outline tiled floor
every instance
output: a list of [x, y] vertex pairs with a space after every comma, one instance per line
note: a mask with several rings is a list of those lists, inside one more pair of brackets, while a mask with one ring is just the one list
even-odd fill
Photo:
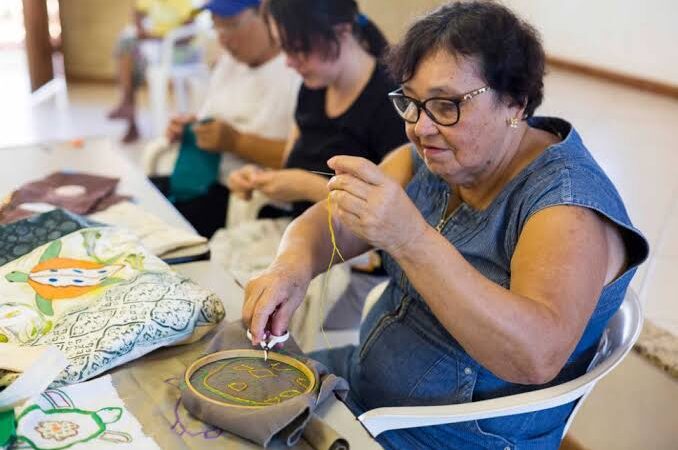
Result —
[[[647, 318], [678, 335], [678, 301], [673, 287], [678, 265], [678, 148], [675, 138], [675, 126], [678, 122], [678, 101], [644, 93], [592, 79], [554, 70], [546, 78], [546, 100], [539, 112], [543, 115], [554, 115], [566, 118], [576, 126], [588, 146], [616, 184], [626, 203], [634, 223], [645, 233], [652, 247], [652, 258], [641, 267], [633, 283], [644, 304]], [[675, 448], [678, 436], [667, 417], [675, 417], [678, 409], [678, 384], [633, 353], [615, 372], [600, 384], [582, 409], [572, 429], [574, 436], [592, 450], [650, 448], [654, 449]], [[50, 100], [32, 106], [25, 75], [18, 67], [22, 59], [0, 56], [0, 121], [3, 131], [0, 137], [0, 147], [47, 140], [59, 140], [98, 135], [112, 136], [116, 141], [124, 132], [124, 124], [106, 121], [105, 112], [116, 102], [115, 88], [103, 85], [74, 85], [69, 87], [66, 103]], [[141, 133], [150, 138], [147, 115], [141, 111]], [[139, 153], [137, 146], [120, 147], [135, 159]]]

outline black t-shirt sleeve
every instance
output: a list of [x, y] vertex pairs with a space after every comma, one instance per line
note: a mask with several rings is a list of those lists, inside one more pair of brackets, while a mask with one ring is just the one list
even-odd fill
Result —
[[404, 122], [399, 116], [389, 101], [382, 101], [377, 108], [374, 115], [371, 120], [368, 137], [371, 151], [375, 153], [376, 159], [380, 160], [390, 152], [406, 143], [408, 140], [405, 131], [405, 126]]

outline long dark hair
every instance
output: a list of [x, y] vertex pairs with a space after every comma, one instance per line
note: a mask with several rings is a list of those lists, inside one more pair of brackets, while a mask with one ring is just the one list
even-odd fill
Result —
[[339, 56], [340, 48], [336, 26], [342, 24], [351, 24], [354, 34], [368, 52], [379, 59], [388, 49], [388, 43], [384, 35], [370, 19], [360, 13], [356, 0], [269, 0], [264, 3], [263, 9], [265, 17], [273, 19], [279, 31], [282, 48], [287, 52], [294, 53], [309, 53], [313, 50], [320, 50], [327, 59], [335, 59]]
[[543, 100], [543, 80], [545, 68], [545, 54], [537, 31], [504, 6], [492, 1], [470, 1], [466, 2], [452, 2], [433, 11], [413, 24], [402, 40], [393, 49], [388, 59], [393, 76], [402, 83], [413, 76], [421, 60], [437, 50], [447, 50], [450, 54], [476, 58], [479, 62], [479, 67], [487, 84], [502, 97], [510, 99], [513, 105], [525, 106], [525, 117], [530, 117]]

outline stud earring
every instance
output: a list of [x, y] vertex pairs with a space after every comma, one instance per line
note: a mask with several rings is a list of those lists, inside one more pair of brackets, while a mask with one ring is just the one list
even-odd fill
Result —
[[519, 123], [519, 119], [514, 117], [506, 120], [507, 125], [511, 128], [517, 128]]

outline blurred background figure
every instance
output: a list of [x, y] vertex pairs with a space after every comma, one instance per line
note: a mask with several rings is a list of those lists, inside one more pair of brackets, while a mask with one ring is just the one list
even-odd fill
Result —
[[[107, 115], [111, 119], [125, 119], [128, 123], [128, 127], [122, 141], [127, 144], [136, 141], [139, 136], [135, 115], [135, 101], [136, 91], [143, 81], [145, 68], [149, 58], [157, 58], [160, 49], [159, 42], [162, 37], [171, 30], [192, 20], [194, 9], [191, 0], [136, 0], [134, 12], [134, 24], [127, 27], [122, 31], [115, 51], [115, 57], [118, 62], [120, 97], [120, 103]], [[189, 42], [185, 42], [175, 50], [173, 58], [176, 63], [191, 61], [199, 57], [199, 53], [191, 46]]]
[[153, 181], [202, 236], [210, 237], [218, 229], [224, 227], [229, 194], [225, 184], [229, 173], [248, 162], [270, 167], [279, 167], [286, 139], [291, 129], [300, 79], [296, 72], [286, 66], [284, 56], [270, 35], [260, 10], [260, 0], [211, 0], [203, 7], [211, 12], [212, 20], [220, 45], [226, 50], [218, 61], [211, 75], [204, 102], [197, 114], [179, 115], [171, 119], [166, 131], [166, 141], [179, 144], [178, 156], [171, 175], [151, 177]]

